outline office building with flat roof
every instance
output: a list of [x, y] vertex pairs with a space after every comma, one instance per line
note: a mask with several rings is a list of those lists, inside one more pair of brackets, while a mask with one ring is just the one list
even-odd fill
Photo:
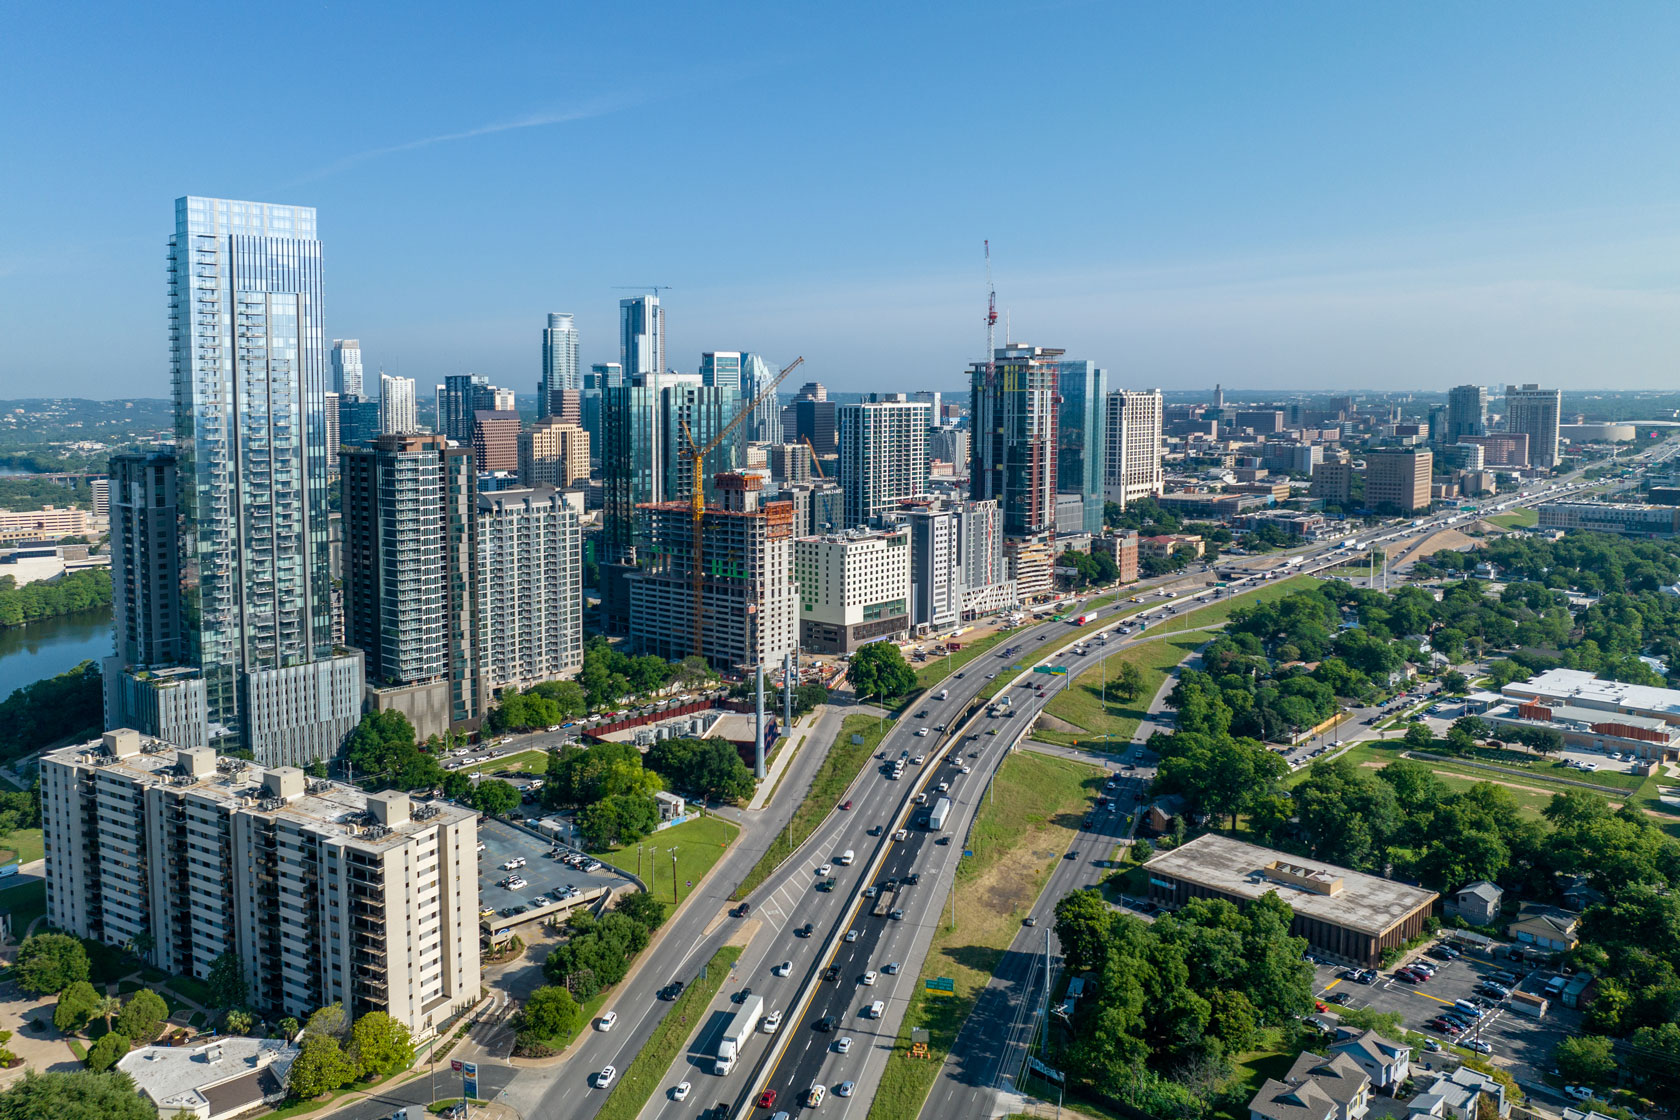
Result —
[[1434, 892], [1209, 833], [1151, 859], [1145, 864], [1151, 901], [1175, 910], [1194, 898], [1219, 898], [1242, 906], [1266, 894], [1276, 894], [1295, 911], [1290, 933], [1306, 938], [1313, 952], [1370, 968], [1380, 964], [1384, 950], [1397, 948], [1422, 932], [1439, 895]]
[[[1060, 402], [1057, 426], [1057, 476], [1060, 493], [1079, 495], [1083, 500], [1080, 526], [1074, 531], [1089, 534], [1101, 533], [1103, 523], [1104, 481], [1107, 468], [1107, 372], [1090, 361], [1064, 359], [1058, 363], [1058, 383]], [[939, 424], [936, 393], [933, 424]]]
[[1106, 397], [1106, 461], [1104, 477], [1104, 497], [1124, 507], [1145, 497], [1160, 497], [1164, 492], [1163, 450], [1162, 445], [1163, 399], [1159, 388], [1146, 391], [1114, 390]]
[[1520, 386], [1507, 386], [1505, 426], [1508, 432], [1528, 435], [1528, 462], [1532, 467], [1548, 470], [1556, 467], [1559, 459], [1561, 403], [1561, 389], [1543, 389], [1533, 383]]
[[874, 530], [854, 530], [797, 540], [794, 545], [794, 577], [800, 599], [800, 647], [819, 653], [849, 653], [869, 642], [908, 635], [911, 563], [908, 526]]
[[1573, 530], [1608, 533], [1632, 537], [1671, 537], [1680, 532], [1680, 508], [1668, 505], [1598, 502], [1560, 502], [1542, 503], [1538, 508], [1538, 525], [1540, 529]]
[[1410, 513], [1428, 509], [1431, 503], [1430, 486], [1433, 463], [1433, 452], [1416, 448], [1372, 450], [1365, 455], [1365, 505], [1371, 509]]
[[1063, 350], [1012, 343], [996, 349], [991, 362], [975, 362], [970, 367], [972, 441], [969, 474], [971, 499], [996, 501], [1003, 516], [1005, 534], [1015, 538], [1055, 533], [1055, 497], [1058, 492], [1058, 376]]
[[129, 729], [114, 729], [95, 742], [46, 752], [41, 759], [47, 917], [52, 927], [107, 944], [134, 948], [162, 971], [208, 980], [217, 958], [231, 952], [240, 961], [251, 1005], [268, 1014], [303, 1017], [336, 1001], [352, 1015], [387, 1012], [420, 1039], [479, 999], [480, 983], [476, 812], [448, 804], [416, 800], [402, 792], [368, 794], [350, 785], [308, 778], [300, 768], [260, 766], [202, 748], [180, 748]]

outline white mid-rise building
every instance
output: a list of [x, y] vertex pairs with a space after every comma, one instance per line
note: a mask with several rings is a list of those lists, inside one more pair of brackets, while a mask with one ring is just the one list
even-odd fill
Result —
[[929, 475], [927, 437], [930, 421], [930, 404], [909, 402], [902, 394], [875, 394], [868, 401], [840, 406], [837, 412], [840, 480], [844, 496], [843, 519], [846, 528], [864, 527], [902, 501], [926, 494]]
[[488, 695], [509, 687], [521, 688], [575, 674], [582, 666], [582, 567], [579, 513], [581, 494], [574, 505], [564, 492], [549, 486], [482, 493], [478, 499], [478, 587], [482, 690]]
[[419, 430], [415, 392], [415, 383], [413, 379], [381, 374], [381, 393], [379, 405], [381, 435], [412, 434]]
[[1108, 393], [1106, 418], [1107, 430], [1104, 478], [1104, 498], [1124, 506], [1143, 498], [1158, 496], [1164, 492], [1162, 442], [1163, 398], [1159, 389], [1144, 391], [1118, 390]]
[[353, 1015], [386, 1011], [421, 1038], [477, 1000], [480, 990], [477, 814], [461, 807], [417, 800], [402, 792], [368, 794], [342, 783], [310, 779], [296, 767], [261, 767], [202, 748], [183, 749], [119, 728], [90, 743], [47, 752], [40, 760], [49, 924], [110, 945], [134, 946], [164, 971], [206, 979], [219, 956], [231, 952], [241, 961], [252, 1005], [270, 1013], [301, 1017], [337, 1000]]
[[908, 634], [911, 565], [908, 527], [870, 531], [854, 530], [843, 533], [799, 539], [794, 543], [794, 577], [800, 596], [800, 645], [813, 652], [848, 653], [872, 641]]

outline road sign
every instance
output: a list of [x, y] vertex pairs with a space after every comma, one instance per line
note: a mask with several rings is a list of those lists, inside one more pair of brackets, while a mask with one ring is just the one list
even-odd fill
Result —
[[452, 1072], [461, 1073], [463, 1068], [463, 1062], [459, 1059], [451, 1059], [451, 1068]]
[[476, 1063], [472, 1062], [462, 1062], [462, 1069], [463, 1099], [477, 1099], [479, 1095], [478, 1073]]
[[954, 979], [936, 976], [925, 981], [925, 986], [928, 991], [948, 993], [954, 993]]
[[1053, 667], [1045, 665], [1034, 666], [1032, 672], [1039, 674], [1044, 674], [1048, 675], [1053, 673], [1054, 671]]
[[1036, 1058], [1028, 1058], [1028, 1066], [1030, 1070], [1052, 1083], [1061, 1084], [1065, 1077], [1062, 1072], [1046, 1065]]

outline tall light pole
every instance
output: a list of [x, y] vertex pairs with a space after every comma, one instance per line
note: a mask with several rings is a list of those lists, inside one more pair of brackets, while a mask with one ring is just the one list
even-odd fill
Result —
[[678, 901], [677, 893], [678, 891], [676, 874], [677, 872], [677, 855], [678, 847], [674, 846], [667, 850], [671, 854], [672, 868], [672, 878], [673, 900], [674, 906]]

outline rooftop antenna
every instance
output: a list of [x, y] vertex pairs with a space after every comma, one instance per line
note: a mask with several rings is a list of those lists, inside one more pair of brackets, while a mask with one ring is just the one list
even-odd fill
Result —
[[989, 249], [989, 238], [983, 241], [984, 247], [988, 296], [988, 309], [985, 320], [987, 335], [986, 347], [987, 381], [988, 388], [995, 384], [995, 328], [997, 320], [995, 284], [993, 283]]

